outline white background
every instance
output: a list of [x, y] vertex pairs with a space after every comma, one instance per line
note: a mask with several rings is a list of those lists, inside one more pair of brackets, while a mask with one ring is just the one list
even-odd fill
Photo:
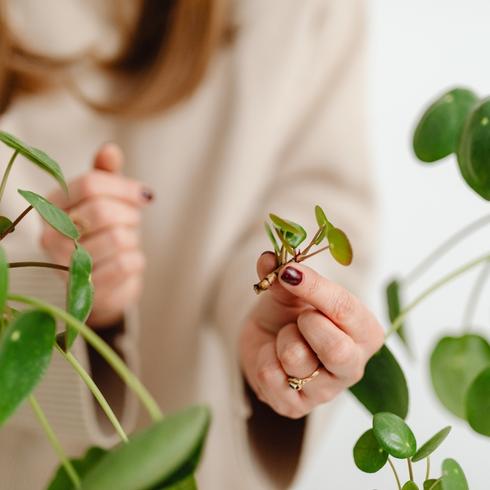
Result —
[[[411, 153], [410, 140], [414, 122], [428, 101], [443, 90], [454, 85], [465, 85], [473, 88], [482, 96], [490, 94], [490, 2], [486, 0], [372, 0], [370, 4], [370, 35], [371, 47], [369, 100], [372, 148], [379, 194], [382, 221], [378, 265], [372, 292], [372, 307], [384, 319], [384, 306], [381, 302], [381, 287], [393, 273], [405, 273], [433, 247], [444, 238], [470, 221], [490, 212], [490, 204], [482, 200], [463, 183], [453, 157], [429, 168], [418, 164]], [[391, 343], [402, 362], [409, 379], [411, 398], [409, 421], [421, 442], [445, 425], [452, 424], [453, 431], [432, 462], [437, 469], [443, 457], [455, 457], [465, 469], [472, 490], [490, 489], [490, 439], [475, 435], [460, 421], [441, 408], [430, 389], [427, 365], [428, 355], [437, 338], [444, 332], [457, 332], [461, 327], [462, 313], [474, 275], [470, 273], [455, 284], [442, 290], [418, 308], [410, 318], [411, 335], [417, 356], [416, 364], [409, 361], [394, 339]], [[307, 483], [300, 488], [307, 490], [383, 490], [396, 488], [388, 466], [376, 475], [366, 475], [355, 469], [351, 455], [352, 447], [359, 435], [368, 428], [370, 420], [351, 398], [346, 397], [346, 403], [327, 434], [325, 447]], [[406, 292], [410, 298], [444, 272], [490, 249], [490, 231], [483, 231], [466, 241]], [[477, 316], [481, 329], [490, 336], [488, 295], [490, 286], [486, 289]], [[319, 479], [320, 467], [328, 467], [328, 483]], [[423, 468], [418, 468], [419, 481], [423, 474]], [[405, 466], [400, 469], [406, 475]]]

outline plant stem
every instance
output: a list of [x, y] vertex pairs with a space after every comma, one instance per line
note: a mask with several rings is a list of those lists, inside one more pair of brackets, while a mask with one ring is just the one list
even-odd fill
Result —
[[60, 270], [64, 271], [68, 271], [71, 269], [67, 266], [63, 266], [63, 265], [45, 262], [27, 261], [23, 262], [12, 262], [8, 264], [9, 268], [33, 267], [47, 268]]
[[402, 490], [402, 488], [400, 480], [398, 474], [394, 465], [390, 458], [388, 458], [388, 462], [393, 472], [398, 488], [398, 490]]
[[457, 277], [461, 275], [477, 265], [483, 262], [490, 260], [490, 254], [486, 254], [466, 263], [444, 276], [434, 283], [421, 293], [410, 303], [403, 309], [395, 320], [390, 328], [385, 335], [385, 339], [389, 338], [391, 335], [399, 329], [403, 321], [411, 310], [437, 290]]
[[430, 467], [431, 469], [430, 461], [430, 457], [429, 455], [426, 459], [426, 469], [425, 480], [431, 479], [430, 478]]
[[407, 462], [409, 475], [410, 480], [414, 481], [414, 476], [412, 463], [410, 459], [411, 458], [407, 458]]
[[482, 290], [488, 277], [490, 270], [490, 261], [487, 261], [482, 267], [477, 277], [469, 294], [467, 303], [462, 318], [462, 322], [463, 328], [466, 332], [470, 330], [476, 308], [481, 295]]
[[57, 350], [73, 368], [84, 382], [94, 397], [120, 437], [122, 441], [126, 443], [128, 442], [128, 438], [118, 419], [104, 396], [93, 380], [71, 352], [65, 353], [56, 343], [55, 345]]
[[327, 246], [323, 247], [308, 255], [306, 255], [300, 254], [298, 258], [297, 262], [300, 262], [310, 258], [330, 248], [328, 244]]
[[8, 163], [3, 175], [0, 185], [0, 200], [2, 199], [6, 186], [7, 181], [14, 162], [19, 152], [16, 150], [13, 154]]
[[490, 215], [484, 215], [455, 233], [443, 242], [410, 271], [404, 278], [404, 283], [407, 284], [413, 282], [417, 279], [435, 262], [444, 255], [460, 241], [481, 228], [490, 222]]
[[28, 206], [12, 223], [0, 236], [0, 240], [13, 231], [18, 224], [33, 208], [32, 206]]
[[163, 415], [155, 400], [141, 382], [127, 367], [124, 362], [111, 347], [96, 334], [86, 325], [75, 318], [65, 311], [53, 305], [47, 303], [36, 298], [8, 293], [8, 300], [30, 305], [48, 313], [69, 325], [82, 335], [87, 342], [103, 357], [126, 384], [137, 396], [146, 409], [153, 420], [158, 421], [162, 419]]
[[46, 417], [46, 416], [35, 397], [32, 394], [29, 398], [30, 404], [41, 426], [53, 448], [56, 453], [68, 476], [76, 489], [81, 488], [81, 482], [79, 476], [65, 452], [60, 442]]
[[316, 240], [318, 239], [320, 235], [323, 231], [325, 227], [325, 225], [319, 228], [319, 229], [315, 234], [312, 240], [311, 241], [304, 250], [303, 249], [302, 255], [307, 255], [308, 253], [315, 244]]

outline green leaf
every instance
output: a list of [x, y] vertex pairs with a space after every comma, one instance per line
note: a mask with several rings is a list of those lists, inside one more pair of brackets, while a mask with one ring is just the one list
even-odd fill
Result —
[[469, 490], [468, 484], [464, 473], [462, 469], [458, 463], [453, 459], [444, 459], [442, 466], [443, 473], [442, 480], [442, 490]]
[[471, 384], [467, 392], [466, 399], [466, 413], [467, 419], [471, 427], [477, 432], [483, 435], [490, 437], [490, 366], [482, 371]]
[[424, 490], [442, 490], [442, 483], [440, 479], [439, 480], [433, 479], [429, 479], [424, 482], [423, 487]]
[[490, 346], [484, 337], [472, 334], [468, 334], [460, 337], [443, 337], [436, 345], [431, 355], [430, 362], [430, 367], [432, 383], [437, 396], [441, 402], [447, 409], [460, 418], [466, 419], [466, 405], [465, 401], [468, 388], [482, 369], [490, 365]]
[[281, 242], [281, 243], [290, 254], [294, 256], [295, 252], [293, 247], [290, 244], [285, 238], [282, 231], [280, 229], [276, 228], [275, 229], [275, 230]]
[[43, 312], [35, 310], [20, 313], [8, 327], [2, 337], [0, 347], [0, 425], [6, 421], [9, 416], [13, 414], [22, 401], [30, 394], [42, 377], [49, 364], [55, 339], [55, 321], [51, 316]]
[[176, 483], [164, 486], [165, 487], [158, 487], [158, 490], [198, 490], [197, 483], [195, 479], [194, 475], [189, 475], [182, 480]]
[[369, 361], [366, 366], [364, 376], [360, 382], [350, 388], [350, 390], [363, 405], [373, 414], [380, 412], [389, 412], [394, 413], [403, 418], [407, 417], [409, 402], [409, 396], [407, 384], [404, 374], [396, 359], [387, 346], [383, 346]]
[[296, 248], [306, 239], [307, 235], [305, 229], [298, 224], [288, 220], [285, 220], [273, 214], [268, 215], [275, 226], [275, 227], [282, 231], [285, 239], [289, 243], [292, 248]]
[[[387, 286], [385, 291], [387, 308], [388, 316], [392, 325], [397, 318], [398, 318], [402, 310], [401, 305], [400, 284], [397, 279], [393, 279]], [[405, 325], [406, 324], [402, 323], [396, 332], [399, 337], [403, 343], [408, 349], [408, 343], [406, 334], [405, 329]]]
[[465, 123], [461, 137], [457, 153], [459, 168], [462, 175], [467, 184], [477, 193], [486, 200], [490, 200], [490, 167], [488, 163], [490, 155], [490, 98], [487, 98], [475, 106], [469, 115]]
[[101, 460], [86, 476], [83, 480], [83, 490], [105, 490], [109, 489], [128, 490], [134, 490], [153, 487], [166, 479], [188, 463], [189, 459], [194, 458], [196, 451], [201, 447], [208, 429], [210, 417], [208, 408], [201, 406], [196, 406], [184, 410], [176, 414], [166, 416], [162, 421], [155, 423], [145, 430], [131, 437], [130, 442], [117, 447], [105, 456]]
[[456, 151], [464, 123], [465, 119], [473, 106], [477, 103], [478, 97], [472, 91], [462, 88], [456, 88], [444, 94], [435, 101], [425, 112], [421, 118], [416, 128], [413, 139], [413, 147], [417, 158], [424, 162], [433, 162], [441, 159]]
[[270, 226], [266, 221], [264, 224], [266, 232], [273, 246], [275, 253], [278, 254], [280, 253], [280, 249], [275, 238], [272, 230]]
[[412, 462], [416, 462], [426, 458], [432, 454], [442, 443], [446, 438], [451, 431], [451, 427], [447, 426], [439, 431], [420, 447], [412, 458]]
[[351, 264], [353, 258], [353, 254], [351, 245], [347, 236], [343, 231], [338, 228], [332, 227], [327, 233], [327, 237], [329, 244], [329, 249], [331, 254], [337, 262], [345, 266], [347, 266]]
[[315, 215], [317, 223], [320, 228], [324, 226], [325, 234], [329, 231], [329, 230], [333, 228], [333, 226], [327, 218], [325, 213], [323, 209], [318, 205], [316, 205], [315, 208]]
[[402, 490], [419, 490], [419, 488], [415, 482], [411, 481], [408, 481], [403, 485]]
[[[72, 254], [70, 268], [67, 292], [67, 312], [82, 322], [85, 322], [88, 317], [92, 307], [94, 293], [94, 289], [91, 277], [92, 271], [92, 259], [90, 255], [81, 245], [77, 244], [75, 249]], [[68, 325], [66, 328], [66, 338], [65, 345], [67, 350], [70, 349], [77, 335], [77, 331]]]
[[62, 210], [57, 207], [41, 196], [33, 192], [19, 189], [18, 192], [32, 205], [45, 221], [58, 231], [71, 239], [76, 240], [80, 237], [80, 234], [68, 215]]
[[[83, 457], [76, 459], [71, 459], [72, 464], [77, 473], [82, 479], [92, 467], [96, 465], [105, 454], [107, 454], [107, 450], [97, 447], [92, 447], [88, 449]], [[48, 490], [75, 490], [75, 488], [63, 465], [60, 465], [57, 470], [47, 489]]]
[[56, 179], [62, 188], [67, 192], [67, 188], [63, 173], [58, 163], [41, 150], [31, 147], [16, 137], [4, 131], [0, 131], [0, 141], [17, 151], [26, 158]]
[[0, 315], [2, 315], [6, 304], [8, 289], [8, 280], [9, 276], [8, 272], [8, 261], [4, 249], [0, 245]]
[[403, 459], [412, 457], [416, 451], [416, 440], [414, 435], [409, 426], [405, 423], [403, 419], [392, 413], [386, 412], [382, 412], [374, 415], [373, 420], [373, 431], [379, 443], [383, 449], [395, 458]]
[[[10, 228], [12, 224], [13, 224], [11, 220], [4, 216], [0, 216], [0, 236], [2, 236], [5, 232], [6, 230]], [[11, 232], [13, 231], [15, 230], [11, 230]]]
[[387, 463], [388, 455], [379, 444], [372, 429], [369, 429], [359, 438], [354, 447], [353, 452], [354, 460], [357, 467], [362, 471], [369, 473], [374, 473], [380, 470]]

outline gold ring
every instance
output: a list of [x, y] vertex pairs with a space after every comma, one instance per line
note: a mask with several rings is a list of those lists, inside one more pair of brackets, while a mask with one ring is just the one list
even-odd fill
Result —
[[320, 367], [319, 367], [309, 376], [304, 378], [292, 377], [288, 377], [288, 383], [291, 389], [295, 391], [301, 391], [306, 383], [307, 383], [312, 380], [319, 375], [320, 371]]

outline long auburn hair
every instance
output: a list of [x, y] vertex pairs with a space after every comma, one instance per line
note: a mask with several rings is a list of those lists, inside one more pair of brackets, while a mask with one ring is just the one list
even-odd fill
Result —
[[192, 94], [202, 80], [211, 59], [223, 41], [229, 39], [228, 10], [227, 0], [139, 0], [139, 5], [127, 32], [119, 21], [124, 38], [121, 50], [111, 59], [97, 62], [98, 67], [117, 79], [127, 82], [120, 98], [103, 102], [91, 100], [80, 91], [73, 80], [68, 76], [69, 68], [84, 60], [80, 59], [63, 60], [47, 57], [22, 45], [7, 25], [5, 0], [0, 0], [0, 113], [5, 112], [14, 98], [21, 93], [36, 93], [63, 81], [81, 98], [99, 112], [129, 116], [139, 116], [168, 109]]

